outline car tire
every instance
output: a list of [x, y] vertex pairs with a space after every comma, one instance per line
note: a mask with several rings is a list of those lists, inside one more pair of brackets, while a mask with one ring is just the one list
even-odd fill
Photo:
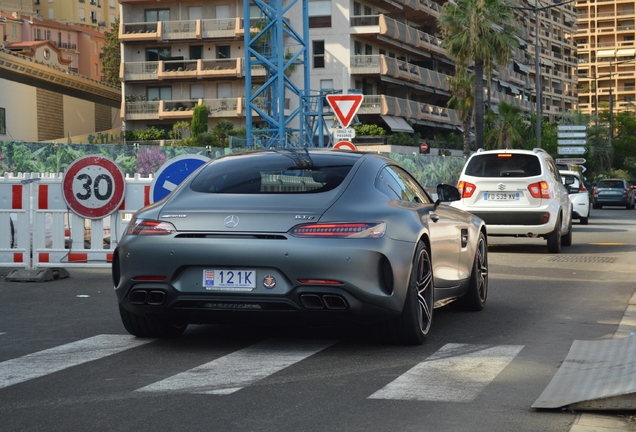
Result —
[[396, 318], [386, 323], [388, 335], [391, 342], [404, 345], [421, 345], [425, 340], [429, 332], [432, 323], [434, 303], [432, 264], [428, 247], [425, 243], [419, 242], [417, 246], [403, 310]]
[[548, 253], [561, 253], [561, 217], [559, 216], [556, 223], [555, 228], [547, 237], [547, 243]]
[[172, 338], [177, 337], [183, 334], [187, 328], [187, 324], [178, 325], [162, 320], [150, 317], [145, 317], [129, 312], [120, 305], [119, 309], [122, 322], [126, 330], [132, 335], [143, 338]]
[[488, 257], [486, 237], [483, 233], [480, 233], [478, 241], [471, 275], [468, 288], [466, 294], [455, 302], [461, 310], [470, 311], [480, 311], [485, 307], [488, 291]]
[[600, 209], [603, 207], [597, 204], [593, 204], [593, 209]]
[[561, 245], [566, 247], [572, 245], [572, 219], [570, 219], [569, 227], [568, 232], [566, 235], [562, 235], [561, 238]]
[[583, 225], [588, 225], [588, 217], [581, 217], [580, 219], [580, 223]]

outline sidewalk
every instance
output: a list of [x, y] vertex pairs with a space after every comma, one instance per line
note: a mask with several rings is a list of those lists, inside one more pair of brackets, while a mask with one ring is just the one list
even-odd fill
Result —
[[[636, 431], [636, 412], [634, 415], [622, 413], [618, 414], [607, 412], [582, 412], [576, 419], [569, 432], [632, 432]], [[624, 315], [619, 324], [617, 331], [614, 333], [613, 338], [636, 337], [636, 291], [630, 300]]]

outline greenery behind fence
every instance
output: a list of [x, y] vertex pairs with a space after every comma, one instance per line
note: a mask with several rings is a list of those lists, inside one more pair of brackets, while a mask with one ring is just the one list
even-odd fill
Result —
[[[168, 159], [185, 154], [197, 154], [215, 158], [222, 156], [221, 149], [213, 148], [209, 151], [203, 147], [147, 146], [120, 145], [50, 144], [14, 142], [0, 142], [0, 174], [9, 173], [64, 173], [70, 164], [82, 157], [92, 155], [99, 155], [110, 159], [116, 163], [125, 175], [130, 176], [138, 175], [147, 176], [156, 172]], [[465, 161], [463, 157], [436, 156], [430, 155], [389, 153], [385, 155], [400, 163], [417, 178], [422, 185], [429, 189], [442, 182], [456, 185]], [[243, 148], [226, 148], [224, 153], [235, 153], [247, 150]]]

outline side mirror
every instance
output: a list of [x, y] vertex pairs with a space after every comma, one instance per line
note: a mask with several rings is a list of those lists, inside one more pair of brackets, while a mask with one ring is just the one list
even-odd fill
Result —
[[437, 202], [446, 202], [457, 201], [461, 199], [460, 194], [458, 189], [454, 186], [447, 184], [439, 184], [437, 187], [437, 194], [438, 198]]

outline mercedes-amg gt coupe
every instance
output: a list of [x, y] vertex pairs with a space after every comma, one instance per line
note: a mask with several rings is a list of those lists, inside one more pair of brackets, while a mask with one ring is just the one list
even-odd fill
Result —
[[423, 344], [431, 327], [434, 308], [451, 303], [463, 310], [478, 311], [485, 307], [488, 289], [487, 230], [482, 219], [446, 204], [461, 197], [456, 186], [440, 184], [433, 198], [408, 171], [392, 159], [376, 154], [329, 149], [275, 149], [228, 155], [210, 161], [193, 173], [165, 198], [135, 213], [113, 255], [112, 275], [123, 325], [131, 335], [151, 338], [180, 336], [189, 324], [236, 324], [253, 323], [329, 325], [364, 325], [396, 344]]

